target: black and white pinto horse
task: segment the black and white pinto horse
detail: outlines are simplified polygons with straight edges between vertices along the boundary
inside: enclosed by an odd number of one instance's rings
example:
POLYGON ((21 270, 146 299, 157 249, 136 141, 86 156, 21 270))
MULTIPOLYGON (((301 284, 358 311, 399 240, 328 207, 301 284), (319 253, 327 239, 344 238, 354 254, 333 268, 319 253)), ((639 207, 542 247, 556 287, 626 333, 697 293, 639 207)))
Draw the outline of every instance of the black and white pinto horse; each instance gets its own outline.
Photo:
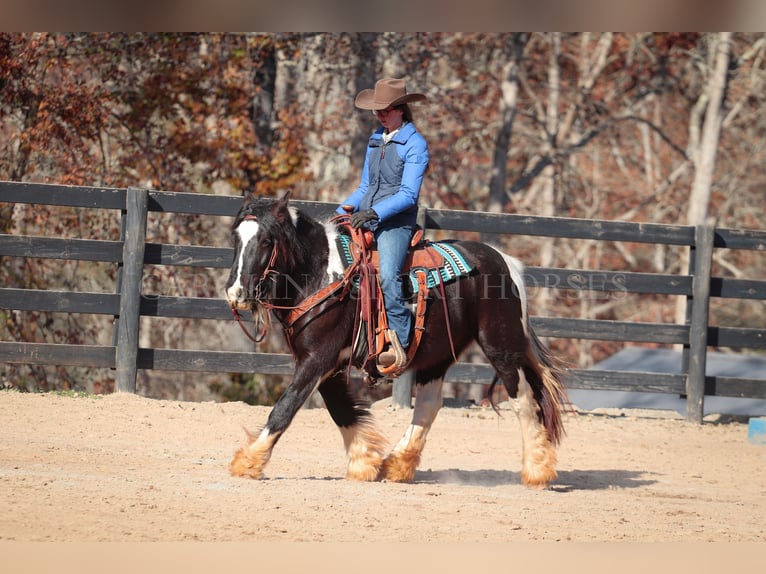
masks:
MULTIPOLYGON (((428 433, 442 404, 443 376, 470 342, 477 341, 508 393, 520 422, 523 449, 521 479, 526 486, 542 488, 556 478, 556 448, 564 432, 562 415, 567 399, 561 370, 530 329, 520 262, 481 242, 454 241, 453 245, 471 261, 475 272, 443 285, 443 293, 435 292, 428 306, 420 347, 407 369, 415 372, 416 393, 412 421, 400 440, 389 453, 386 440, 375 426, 371 413, 351 396, 347 383, 357 304, 355 297, 329 298, 310 310, 296 325, 284 329, 296 363, 293 379, 275 404, 261 432, 248 435, 248 443, 236 453, 229 470, 234 475, 261 479, 274 447, 298 411, 315 389, 319 391, 329 413, 341 432, 348 460, 346 477, 353 480, 409 482, 414 479, 428 433)), ((302 300, 341 277, 344 271, 335 241, 341 231, 336 223, 316 221, 289 204, 288 193, 280 199, 246 196, 233 225, 234 262, 226 286, 226 298, 234 311, 247 310, 256 315, 269 312, 284 325, 287 316, 302 300)))

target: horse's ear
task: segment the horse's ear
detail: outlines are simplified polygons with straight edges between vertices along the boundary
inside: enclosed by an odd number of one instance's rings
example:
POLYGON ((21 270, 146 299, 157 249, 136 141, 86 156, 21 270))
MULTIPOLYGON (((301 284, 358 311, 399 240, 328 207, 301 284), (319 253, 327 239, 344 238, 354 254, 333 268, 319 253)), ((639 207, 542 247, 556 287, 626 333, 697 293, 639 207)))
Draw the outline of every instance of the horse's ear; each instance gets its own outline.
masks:
POLYGON ((282 224, 292 219, 291 218, 288 208, 289 198, 291 191, 287 190, 282 197, 275 202, 272 208, 272 212, 278 223, 282 224))
POLYGON ((256 195, 250 191, 246 191, 243 197, 243 206, 247 206, 248 205, 256 200, 256 195))

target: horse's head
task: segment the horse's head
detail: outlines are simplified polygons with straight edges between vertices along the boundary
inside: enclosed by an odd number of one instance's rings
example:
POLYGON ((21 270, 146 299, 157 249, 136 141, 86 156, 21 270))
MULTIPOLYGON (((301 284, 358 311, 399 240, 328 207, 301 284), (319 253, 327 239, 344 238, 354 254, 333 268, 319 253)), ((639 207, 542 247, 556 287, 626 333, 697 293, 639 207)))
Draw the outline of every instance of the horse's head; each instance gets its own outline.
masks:
POLYGON ((296 249, 295 226, 298 215, 294 209, 288 206, 289 191, 279 199, 256 197, 248 192, 235 219, 232 231, 232 242, 235 250, 235 254, 229 278, 226 284, 226 297, 232 309, 245 310, 252 310, 254 305, 268 299, 271 294, 273 276, 283 273, 289 273, 295 266, 297 257, 300 257, 300 249, 296 249))

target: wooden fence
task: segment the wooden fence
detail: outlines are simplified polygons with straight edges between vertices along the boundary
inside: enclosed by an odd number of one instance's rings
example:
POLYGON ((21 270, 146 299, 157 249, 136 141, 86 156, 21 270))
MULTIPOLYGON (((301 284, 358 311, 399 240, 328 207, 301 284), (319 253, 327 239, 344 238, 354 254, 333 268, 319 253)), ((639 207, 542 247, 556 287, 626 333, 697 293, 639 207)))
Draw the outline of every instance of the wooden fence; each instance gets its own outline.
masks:
MULTIPOLYGON (((118 266, 116 293, 92 293, 0 288, 0 309, 102 314, 116 317, 113 346, 32 343, 23 341, 0 341, 0 362, 115 368, 117 390, 135 392, 137 369, 256 373, 289 375, 294 367, 291 357, 285 354, 148 348, 138 347, 140 316, 231 320, 231 313, 224 299, 142 294, 143 265, 183 266, 228 269, 233 258, 232 248, 217 246, 193 246, 147 243, 145 234, 148 212, 233 216, 241 205, 241 197, 151 191, 137 188, 120 189, 0 182, 0 202, 37 204, 120 210, 122 221, 121 241, 6 235, 0 234, 0 256, 29 257, 108 262, 118 266)), ((710 276, 713 249, 766 250, 766 231, 715 228, 711 221, 700 227, 427 209, 420 213, 427 229, 462 231, 688 246, 693 251, 688 274, 666 274, 532 267, 525 268, 527 285, 556 289, 673 295, 687 297, 687 324, 646 323, 549 317, 531 317, 532 324, 540 336, 681 345, 685 347, 682 373, 654 373, 594 370, 571 370, 569 388, 670 393, 687 396, 687 419, 702 422, 704 395, 766 398, 766 380, 705 375, 707 346, 766 349, 766 329, 710 326, 707 321, 710 297, 766 300, 766 281, 710 276)), ((493 373, 489 365, 459 362, 449 370, 447 382, 489 383, 493 373)), ((297 206, 317 218, 331 213, 335 206, 318 202, 294 201, 297 206)), ((394 387, 395 400, 409 402, 410 390, 404 380, 394 387)))

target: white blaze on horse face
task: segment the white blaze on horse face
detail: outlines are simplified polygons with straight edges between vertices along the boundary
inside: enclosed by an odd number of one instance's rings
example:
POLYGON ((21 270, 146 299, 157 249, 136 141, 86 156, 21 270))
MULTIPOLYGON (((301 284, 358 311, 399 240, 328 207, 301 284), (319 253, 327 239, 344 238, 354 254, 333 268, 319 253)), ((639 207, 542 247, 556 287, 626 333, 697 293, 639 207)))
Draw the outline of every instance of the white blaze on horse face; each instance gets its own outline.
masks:
POLYGON ((240 243, 240 250, 238 254, 237 265, 236 278, 227 291, 227 298, 229 303, 233 306, 243 302, 245 293, 244 290, 243 274, 244 258, 248 245, 255 237, 259 228, 258 222, 253 220, 243 220, 237 227, 235 231, 239 237, 240 243))

